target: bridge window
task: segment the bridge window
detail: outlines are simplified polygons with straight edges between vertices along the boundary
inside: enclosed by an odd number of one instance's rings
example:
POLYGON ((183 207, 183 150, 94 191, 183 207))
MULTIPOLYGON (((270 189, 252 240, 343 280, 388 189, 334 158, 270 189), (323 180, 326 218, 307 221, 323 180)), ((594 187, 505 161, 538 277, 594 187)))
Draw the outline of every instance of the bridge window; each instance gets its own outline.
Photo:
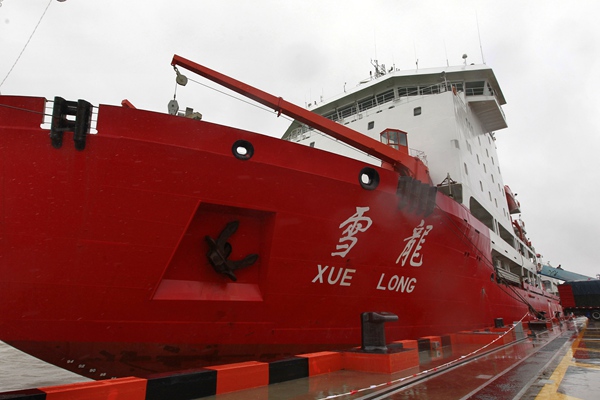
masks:
POLYGON ((377 95, 376 98, 376 100, 377 104, 381 104, 392 100, 394 99, 394 91, 395 90, 391 89, 387 91, 377 95))
POLYGON ((374 96, 372 96, 361 100, 360 99, 358 103, 359 111, 361 111, 361 112, 374 107, 375 105, 375 100, 374 96))
POLYGON ((338 119, 339 119, 336 111, 332 111, 332 112, 327 113, 323 115, 324 117, 329 119, 333 121, 338 121, 338 119))
POLYGON ((465 87, 467 96, 479 95, 483 95, 484 93, 485 81, 479 81, 475 82, 466 82, 465 87))
POLYGON ((356 107, 352 104, 339 109, 338 112, 341 118, 343 119, 348 117, 354 114, 356 114, 356 107))
POLYGON ((439 85, 430 85, 432 86, 421 87, 421 94, 423 95, 436 94, 440 92, 440 88, 439 85))
POLYGON ((418 87, 401 87, 399 88, 398 89, 398 93, 400 97, 405 96, 415 96, 419 94, 419 91, 418 87))

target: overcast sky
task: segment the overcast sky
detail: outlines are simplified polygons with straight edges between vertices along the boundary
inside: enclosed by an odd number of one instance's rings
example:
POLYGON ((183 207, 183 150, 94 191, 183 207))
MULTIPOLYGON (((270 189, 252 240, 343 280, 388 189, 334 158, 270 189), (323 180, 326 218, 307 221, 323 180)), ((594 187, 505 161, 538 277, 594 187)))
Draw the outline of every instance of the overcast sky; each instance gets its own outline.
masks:
MULTIPOLYGON (((599 249, 600 141, 600 86, 595 72, 600 70, 600 4, 596 1, 451 0, 437 1, 365 0, 313 1, 238 0, 234 1, 69 0, 62 2, 53 0, 17 64, 0 88, 1 93, 90 100, 93 104, 118 104, 127 97, 136 107, 165 112, 168 101, 173 98, 175 87, 171 58, 175 53, 232 76, 299 105, 336 95, 369 76, 371 58, 401 69, 423 68, 462 64, 462 54, 468 54, 468 63, 484 63, 493 68, 508 103, 504 107, 509 127, 496 133, 503 180, 518 194, 528 234, 537 251, 555 266, 592 276, 600 273, 595 253, 599 249)), ((281 135, 290 122, 191 82, 176 92, 180 107, 191 107, 201 112, 206 120, 275 136, 281 135)), ((0 0, 0 83, 6 77, 50 1, 46 0, 0 0)), ((189 78, 207 82, 188 73, 189 78)))

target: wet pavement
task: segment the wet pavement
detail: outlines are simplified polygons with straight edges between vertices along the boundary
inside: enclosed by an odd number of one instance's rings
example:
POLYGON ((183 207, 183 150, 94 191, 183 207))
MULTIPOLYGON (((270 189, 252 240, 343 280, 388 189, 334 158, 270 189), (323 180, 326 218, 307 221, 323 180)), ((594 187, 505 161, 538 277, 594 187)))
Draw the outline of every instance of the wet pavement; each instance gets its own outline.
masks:
POLYGON ((533 383, 523 398, 527 400, 572 399, 595 400, 600 398, 600 322, 591 320, 586 327, 582 327, 581 331, 572 343, 556 361, 542 372, 538 380, 533 383))
POLYGON ((238 392, 203 398, 215 400, 262 399, 349 399, 353 400, 398 399, 486 399, 600 399, 600 324, 579 319, 574 321, 565 322, 553 329, 505 346, 477 351, 478 345, 460 345, 419 353, 420 367, 393 374, 369 373, 345 370, 238 392))
MULTIPOLYGON (((371 365, 373 360, 409 360, 410 362, 397 364, 393 370, 415 366, 396 373, 373 373, 339 369, 341 364, 330 364, 331 355, 326 355, 322 371, 336 371, 269 385, 259 383, 257 388, 202 398, 212 400, 269 399, 325 400, 428 399, 432 400, 465 399, 493 400, 500 399, 546 400, 551 399, 600 399, 600 322, 588 321, 585 317, 569 321, 563 321, 558 325, 540 321, 528 325, 533 331, 524 331, 520 323, 508 327, 456 333, 450 341, 434 336, 417 346, 425 351, 418 351, 415 340, 404 341, 407 349, 391 352, 389 358, 381 355, 361 355, 359 363, 346 364, 348 355, 355 352, 332 353, 334 358, 344 357, 345 368, 385 371, 390 369, 365 369, 363 363, 371 365)), ((116 391, 117 386, 136 385, 137 398, 163 398, 165 393, 173 394, 173 398, 187 399, 209 392, 197 390, 204 372, 197 375, 175 375, 167 382, 174 385, 165 392, 148 392, 150 383, 138 378, 122 378, 128 382, 102 381, 116 391)), ((256 382, 252 372, 261 369, 260 382, 271 380, 271 365, 266 372, 264 363, 249 366, 229 368, 239 375, 223 375, 224 381, 216 379, 217 393, 223 393, 242 386, 240 382, 256 382)), ((67 385, 67 390, 100 390, 102 385, 67 385)), ((13 393, 0 393, 0 398, 16 398, 13 393)), ((151 387, 162 390, 162 380, 151 387)), ((46 388, 42 391, 32 389, 39 394, 53 388, 46 388)))

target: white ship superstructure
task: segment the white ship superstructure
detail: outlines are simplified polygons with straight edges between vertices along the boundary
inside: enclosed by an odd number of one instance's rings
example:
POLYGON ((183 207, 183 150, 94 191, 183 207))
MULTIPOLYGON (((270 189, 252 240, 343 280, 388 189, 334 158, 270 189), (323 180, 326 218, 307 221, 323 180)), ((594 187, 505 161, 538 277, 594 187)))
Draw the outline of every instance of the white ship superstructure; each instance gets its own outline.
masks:
MULTIPOLYGON (((443 193, 454 198, 489 228, 492 241, 492 259, 500 277, 518 286, 523 284, 533 290, 544 285, 547 290, 557 292, 555 282, 545 279, 543 283, 537 273, 539 263, 535 251, 525 234, 524 223, 515 215, 520 213, 518 202, 512 206, 506 198, 514 198, 509 188, 504 186, 495 143, 495 132, 508 127, 502 107, 506 102, 492 69, 484 65, 467 65, 406 71, 394 70, 386 71, 375 63, 376 73, 353 89, 322 103, 307 105, 311 110, 361 133, 422 159, 428 167, 433 184, 443 193)), ((345 144, 295 121, 286 131, 284 139, 350 157, 380 166, 380 161, 345 144)))

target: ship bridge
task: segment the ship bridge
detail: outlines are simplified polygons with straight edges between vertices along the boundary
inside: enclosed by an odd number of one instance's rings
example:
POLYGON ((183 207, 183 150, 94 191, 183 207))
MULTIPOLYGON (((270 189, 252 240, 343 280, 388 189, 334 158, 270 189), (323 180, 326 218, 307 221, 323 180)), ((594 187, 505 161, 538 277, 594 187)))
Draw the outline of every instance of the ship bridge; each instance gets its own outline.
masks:
MULTIPOLYGON (((487 133, 506 128, 507 124, 505 115, 501 107, 506 102, 492 69, 484 65, 465 65, 461 66, 438 68, 430 68, 413 71, 404 71, 396 70, 372 79, 363 81, 356 87, 321 104, 313 106, 312 111, 336 122, 346 125, 351 121, 361 117, 360 114, 372 108, 386 107, 386 103, 390 103, 420 96, 433 95, 452 90, 463 94, 470 109, 480 122, 483 131, 487 133)), ((292 141, 297 135, 311 129, 298 121, 294 121, 281 138, 292 141)))
POLYGON ((493 89, 488 81, 478 81, 474 82, 466 82, 465 93, 467 102, 472 111, 476 114, 485 132, 491 132, 506 128, 507 124, 505 115, 499 104, 497 99, 494 95, 493 89))

